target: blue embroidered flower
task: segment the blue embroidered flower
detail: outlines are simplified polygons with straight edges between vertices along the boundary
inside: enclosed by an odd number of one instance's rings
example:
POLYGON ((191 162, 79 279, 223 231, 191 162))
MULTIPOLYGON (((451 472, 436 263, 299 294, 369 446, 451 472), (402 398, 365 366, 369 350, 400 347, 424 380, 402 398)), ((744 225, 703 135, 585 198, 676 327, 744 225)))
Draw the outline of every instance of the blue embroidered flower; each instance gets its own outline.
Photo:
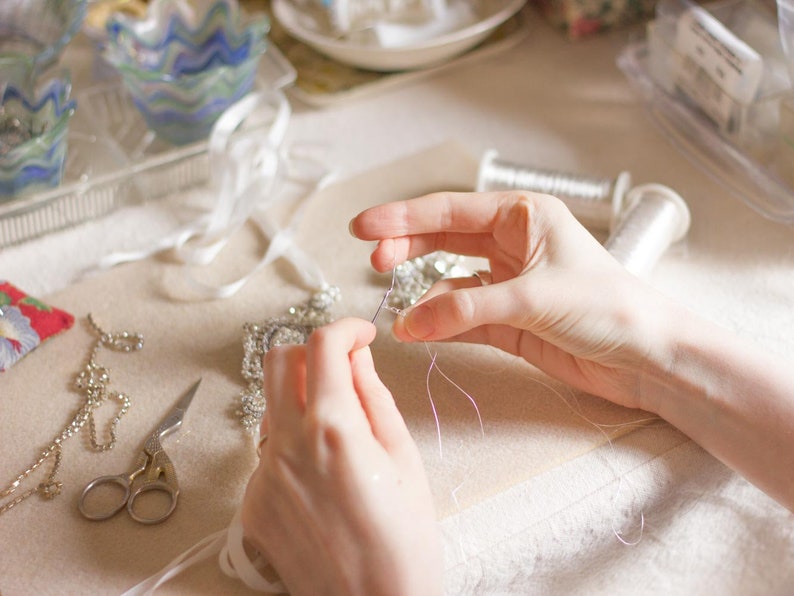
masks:
POLYGON ((2 309, 2 316, 0 316, 0 372, 6 370, 23 356, 40 344, 40 338, 37 332, 31 327, 29 319, 23 315, 18 307, 5 305, 2 309))

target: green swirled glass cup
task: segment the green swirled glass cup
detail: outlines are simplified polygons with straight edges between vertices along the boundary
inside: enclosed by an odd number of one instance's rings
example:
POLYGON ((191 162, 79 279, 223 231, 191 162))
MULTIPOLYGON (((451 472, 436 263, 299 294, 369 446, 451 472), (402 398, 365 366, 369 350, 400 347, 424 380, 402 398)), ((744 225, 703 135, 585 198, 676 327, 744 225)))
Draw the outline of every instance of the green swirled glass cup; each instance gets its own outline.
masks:
POLYGON ((148 127, 160 137, 176 145, 185 145, 208 137, 214 123, 227 108, 251 91, 254 85, 259 62, 267 47, 266 36, 269 30, 269 20, 263 14, 249 19, 244 15, 235 0, 194 0, 189 4, 181 0, 154 0, 143 19, 121 14, 113 15, 107 22, 108 39, 103 55, 120 73, 137 109, 142 113, 148 127))
POLYGON ((36 71, 40 72, 58 61, 64 49, 81 27, 86 14, 87 0, 0 0, 0 57, 22 57, 31 61, 36 71))
POLYGON ((45 79, 37 80, 29 63, 7 58, 0 58, 0 202, 6 202, 27 193, 57 186, 62 178, 64 161, 67 150, 67 135, 70 120, 77 105, 71 98, 71 84, 68 72, 64 70, 45 79))

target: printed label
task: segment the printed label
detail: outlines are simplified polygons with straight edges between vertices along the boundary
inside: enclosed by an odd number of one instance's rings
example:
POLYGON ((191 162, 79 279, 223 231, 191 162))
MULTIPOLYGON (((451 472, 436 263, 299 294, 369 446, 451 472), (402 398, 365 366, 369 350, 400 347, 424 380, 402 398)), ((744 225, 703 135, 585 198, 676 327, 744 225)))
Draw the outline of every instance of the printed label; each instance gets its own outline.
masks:
POLYGON ((677 71, 674 75, 676 85, 723 129, 729 131, 735 128, 741 104, 746 105, 754 101, 763 73, 763 59, 759 54, 725 27, 722 23, 701 7, 691 7, 681 15, 677 24, 675 49, 679 56, 677 71))

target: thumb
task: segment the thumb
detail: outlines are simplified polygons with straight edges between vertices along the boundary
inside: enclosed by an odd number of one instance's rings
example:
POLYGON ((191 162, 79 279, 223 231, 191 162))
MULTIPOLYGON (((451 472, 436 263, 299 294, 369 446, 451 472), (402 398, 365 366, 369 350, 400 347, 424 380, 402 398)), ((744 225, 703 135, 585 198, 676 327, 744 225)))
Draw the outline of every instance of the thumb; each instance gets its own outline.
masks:
POLYGON ((458 336, 478 327, 489 324, 502 324, 522 328, 533 311, 526 290, 513 280, 497 284, 451 290, 426 299, 411 308, 404 317, 398 317, 395 322, 393 332, 396 338, 402 341, 434 341, 447 339, 458 336))
POLYGON ((393 454, 402 448, 404 444, 411 441, 410 435, 403 418, 397 407, 391 392, 387 389, 376 372, 371 352, 367 346, 351 353, 351 364, 355 388, 375 438, 388 452, 393 454))

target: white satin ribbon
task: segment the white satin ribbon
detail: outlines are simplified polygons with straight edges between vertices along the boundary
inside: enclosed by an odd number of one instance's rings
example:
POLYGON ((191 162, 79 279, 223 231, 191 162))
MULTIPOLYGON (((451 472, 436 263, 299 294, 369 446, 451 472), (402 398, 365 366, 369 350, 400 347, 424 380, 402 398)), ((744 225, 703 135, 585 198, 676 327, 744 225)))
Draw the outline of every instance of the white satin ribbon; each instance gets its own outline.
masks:
MULTIPOLYGON (((306 286, 312 289, 322 289, 326 283, 320 268, 294 241, 294 235, 308 203, 305 199, 328 182, 331 175, 321 161, 296 149, 287 150, 281 147, 289 120, 289 106, 281 92, 251 94, 232 107, 217 121, 209 142, 210 186, 216 199, 212 209, 186 226, 148 248, 137 251, 111 254, 99 266, 108 267, 128 261, 143 259, 163 250, 172 249, 184 265, 186 279, 194 291, 203 297, 214 298, 230 296, 242 287, 254 273, 279 257, 284 257, 292 264, 306 286), (190 267, 210 264, 237 231, 248 221, 253 222, 270 241, 265 253, 246 275, 230 283, 213 287, 192 277, 190 267), (268 103, 276 110, 273 122, 263 144, 245 137, 230 145, 231 134, 257 109, 268 103), (267 214, 268 208, 292 198, 297 204, 287 226, 280 229, 267 214), (298 187, 298 194, 288 192, 288 184, 298 187)), ((177 557, 159 572, 125 592, 123 596, 151 595, 159 587, 191 566, 216 555, 221 569, 227 576, 237 579, 253 590, 269 593, 286 593, 286 589, 281 581, 270 582, 259 572, 267 563, 259 554, 252 560, 245 548, 239 508, 229 527, 206 537, 177 557)))
POLYGON ((279 594, 287 593, 287 589, 281 581, 271 582, 264 578, 259 571, 266 563, 259 555, 252 561, 245 548, 243 530, 241 520, 241 511, 239 507, 229 527, 206 537, 177 557, 159 572, 126 591, 122 596, 147 596, 153 594, 156 589, 191 566, 216 555, 218 556, 220 568, 229 577, 240 580, 249 588, 261 592, 279 594))
POLYGON ((182 264, 186 284, 200 298, 221 298, 233 295, 259 270, 282 256, 290 261, 308 288, 317 289, 324 287, 326 283, 320 270, 292 240, 303 214, 307 198, 331 179, 331 172, 317 159, 283 147, 290 116, 289 103, 281 91, 270 91, 250 94, 226 110, 216 123, 208 143, 210 177, 209 188, 215 202, 209 211, 149 247, 133 251, 113 253, 100 260, 98 267, 107 268, 126 262, 144 259, 170 248, 182 264), (253 222, 270 241, 268 248, 257 263, 242 277, 221 285, 208 284, 195 277, 193 267, 210 265, 231 239, 248 221, 253 222), (273 111, 272 122, 264 140, 244 136, 232 142, 232 134, 253 114, 268 107, 273 111), (299 205, 283 229, 273 223, 267 213, 270 208, 291 198, 299 205), (299 188, 297 194, 288 192, 289 185, 299 188))

